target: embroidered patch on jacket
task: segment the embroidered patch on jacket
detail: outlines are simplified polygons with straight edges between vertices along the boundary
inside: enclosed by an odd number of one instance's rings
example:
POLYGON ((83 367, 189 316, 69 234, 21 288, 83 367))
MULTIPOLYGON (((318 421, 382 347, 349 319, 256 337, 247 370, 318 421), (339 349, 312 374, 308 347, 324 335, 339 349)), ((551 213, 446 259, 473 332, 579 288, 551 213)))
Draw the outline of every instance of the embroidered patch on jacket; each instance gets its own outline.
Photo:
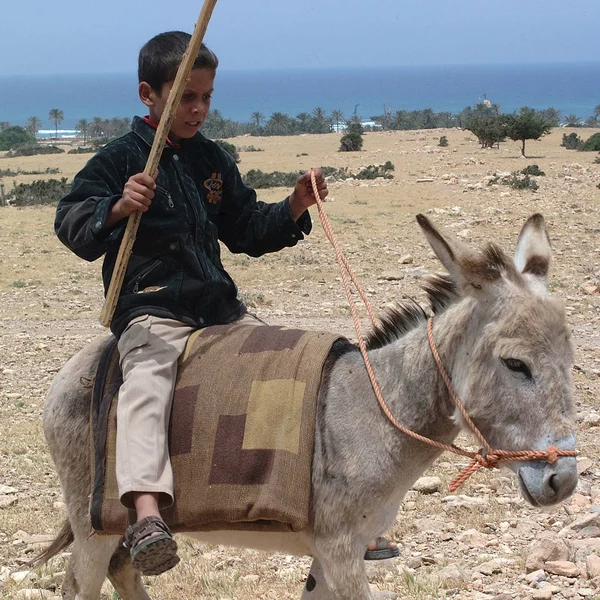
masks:
POLYGON ((220 173, 212 173, 210 178, 204 181, 204 185, 209 191, 207 198, 208 202, 214 204, 222 200, 222 193, 223 183, 220 173))

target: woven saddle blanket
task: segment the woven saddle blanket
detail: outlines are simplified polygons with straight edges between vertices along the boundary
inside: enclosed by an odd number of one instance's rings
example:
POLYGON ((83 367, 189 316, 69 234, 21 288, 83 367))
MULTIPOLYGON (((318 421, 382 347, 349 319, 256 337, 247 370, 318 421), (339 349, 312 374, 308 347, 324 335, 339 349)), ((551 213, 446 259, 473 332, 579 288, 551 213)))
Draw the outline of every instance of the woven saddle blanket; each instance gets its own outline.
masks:
MULTIPOLYGON (((310 505, 312 459, 317 396, 325 361, 338 335, 267 326, 250 326, 234 324, 204 328, 193 333, 180 360, 170 423, 169 448, 174 476, 174 504, 161 513, 172 531, 193 531, 225 529, 250 529, 268 531, 300 531, 308 525, 310 505)), ((94 478, 91 506, 92 525, 98 533, 121 534, 135 519, 135 513, 120 504, 115 473, 117 392, 122 381, 116 344, 114 339, 101 359, 94 387, 92 412, 93 466, 94 478)))

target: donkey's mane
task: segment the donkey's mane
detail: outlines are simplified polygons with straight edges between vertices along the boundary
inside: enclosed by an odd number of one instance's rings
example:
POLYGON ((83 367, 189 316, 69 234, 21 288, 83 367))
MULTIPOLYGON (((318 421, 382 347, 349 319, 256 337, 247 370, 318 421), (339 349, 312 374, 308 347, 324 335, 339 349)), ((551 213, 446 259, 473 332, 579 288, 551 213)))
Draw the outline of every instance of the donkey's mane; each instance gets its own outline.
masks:
MULTIPOLYGON (((427 320, 429 316, 422 306, 412 298, 386 310, 380 318, 380 322, 366 337, 366 345, 369 350, 380 348, 389 344, 402 337, 409 331, 415 328, 427 320)), ((460 298, 457 288, 448 274, 437 274, 425 277, 421 286, 427 296, 431 312, 435 314, 441 313, 460 298)))

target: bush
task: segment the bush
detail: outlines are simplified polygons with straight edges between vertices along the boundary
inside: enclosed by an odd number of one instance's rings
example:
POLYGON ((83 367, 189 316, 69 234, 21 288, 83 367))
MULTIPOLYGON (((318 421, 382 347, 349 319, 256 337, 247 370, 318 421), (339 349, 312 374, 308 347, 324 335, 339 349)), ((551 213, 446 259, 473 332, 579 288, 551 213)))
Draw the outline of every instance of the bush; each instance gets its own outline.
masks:
POLYGON ((544 172, 540 170, 538 165, 537 164, 533 164, 526 167, 522 170, 521 169, 521 174, 525 175, 534 176, 545 176, 545 172, 544 172))
POLYGON ((82 147, 84 146, 80 147, 74 148, 68 151, 68 154, 83 154, 94 153, 97 151, 92 147, 82 147))
POLYGON ((240 157, 235 145, 232 144, 223 140, 218 139, 214 140, 215 144, 216 144, 228 153, 234 159, 236 163, 240 163, 240 157))
POLYGON ((53 174, 57 174, 61 171, 57 168, 49 167, 44 170, 35 170, 29 171, 18 169, 15 171, 11 169, 0 169, 0 179, 4 177, 15 177, 19 175, 32 175, 53 174))
POLYGON ((7 127, 7 128, 0 132, 0 150, 4 151, 13 149, 26 144, 35 144, 36 141, 34 136, 22 127, 18 126, 7 127))
POLYGON ((381 165, 369 165, 361 170, 355 177, 358 179, 374 179, 380 177, 387 179, 394 178, 390 171, 394 171, 395 167, 389 160, 385 164, 381 165))
POLYGON ((579 150, 584 151, 600 151, 600 133, 595 133, 582 144, 579 150))
POLYGON ((64 177, 59 180, 55 179, 45 180, 37 180, 29 184, 16 184, 4 199, 6 203, 15 206, 28 206, 46 204, 54 204, 70 191, 70 184, 67 183, 67 178, 64 177))
POLYGON ((584 141, 574 132, 573 132, 569 134, 563 134, 561 146, 567 149, 574 149, 576 150, 580 148, 584 141))
POLYGON ((448 141, 446 136, 441 136, 439 140, 439 144, 438 145, 442 147, 447 147, 448 145, 448 141))
POLYGON ((277 171, 269 173, 265 173, 259 169, 250 169, 243 178, 244 182, 246 185, 255 189, 260 189, 276 187, 294 187, 301 172, 281 172, 277 171))
POLYGON ((340 145, 339 152, 359 151, 362 149, 363 143, 363 139, 361 133, 351 132, 345 134, 340 141, 340 145))
POLYGON ((535 192, 539 187, 535 180, 528 175, 521 176, 521 173, 515 171, 511 175, 511 177, 503 181, 502 183, 511 187, 514 189, 529 189, 535 192))
POLYGON ((21 146, 7 153, 7 157, 21 157, 37 155, 65 153, 64 150, 54 145, 44 146, 34 144, 30 145, 21 146))

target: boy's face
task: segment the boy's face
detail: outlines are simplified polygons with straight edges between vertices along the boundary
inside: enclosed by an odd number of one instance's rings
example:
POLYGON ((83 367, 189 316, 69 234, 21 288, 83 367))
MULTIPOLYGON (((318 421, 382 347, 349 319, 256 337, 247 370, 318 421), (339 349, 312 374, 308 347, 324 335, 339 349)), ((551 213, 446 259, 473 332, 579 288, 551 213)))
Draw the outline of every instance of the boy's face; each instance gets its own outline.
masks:
MULTIPOLYGON (((168 136, 174 141, 193 137, 201 127, 210 109, 211 96, 214 90, 215 73, 209 68, 198 68, 192 70, 185 88, 168 136)), ((141 82, 139 88, 140 97, 143 103, 148 106, 151 120, 158 124, 166 105, 168 96, 174 81, 164 83, 160 94, 156 93, 147 83, 141 82)))

